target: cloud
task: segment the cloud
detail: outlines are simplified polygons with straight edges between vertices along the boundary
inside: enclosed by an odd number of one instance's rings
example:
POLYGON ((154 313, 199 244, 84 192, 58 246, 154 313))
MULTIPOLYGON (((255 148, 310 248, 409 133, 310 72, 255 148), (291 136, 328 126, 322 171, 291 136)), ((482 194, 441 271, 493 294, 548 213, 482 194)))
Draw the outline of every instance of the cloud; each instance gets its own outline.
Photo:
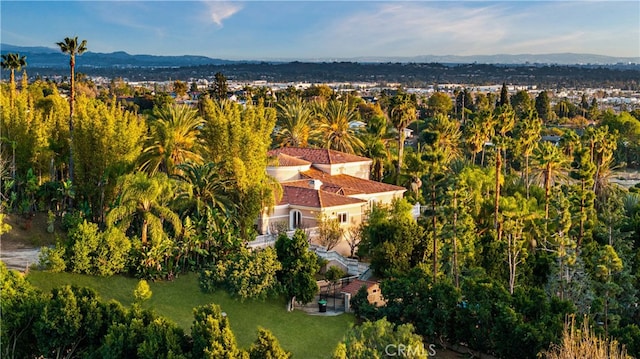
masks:
POLYGON ((477 6, 451 3, 415 2, 404 2, 400 3, 387 3, 361 10, 336 20, 329 28, 327 39, 338 38, 345 44, 345 49, 358 48, 369 54, 379 54, 388 50, 393 53, 409 55, 427 54, 459 54, 478 51, 480 44, 495 44, 509 36, 505 18, 508 18, 506 9, 502 5, 477 6))
MULTIPOLYGON (((392 56, 445 55, 472 55, 506 53, 520 53, 563 52, 569 50, 576 52, 600 52, 607 47, 605 42, 593 43, 607 34, 614 34, 611 18, 605 23, 596 21, 603 10, 600 3, 566 2, 555 3, 551 2, 449 2, 405 2, 379 3, 371 6, 363 7, 336 17, 325 27, 307 38, 309 42, 313 41, 320 51, 334 51, 349 56, 373 56, 384 54, 392 56), (333 44, 339 44, 338 52, 333 44)), ((626 6, 618 6, 614 8, 618 17, 626 6)), ((634 38, 626 32, 619 33, 617 37, 634 38)))
POLYGON ((229 18, 240 11, 243 7, 242 5, 236 2, 220 1, 207 1, 206 4, 208 8, 208 13, 209 19, 219 27, 223 27, 223 21, 229 18))

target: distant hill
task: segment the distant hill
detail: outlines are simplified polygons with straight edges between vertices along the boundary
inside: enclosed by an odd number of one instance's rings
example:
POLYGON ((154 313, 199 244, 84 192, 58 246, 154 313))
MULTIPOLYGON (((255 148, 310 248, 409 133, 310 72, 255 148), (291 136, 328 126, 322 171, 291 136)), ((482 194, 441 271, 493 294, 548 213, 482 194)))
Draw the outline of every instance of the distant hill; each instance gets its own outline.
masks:
MULTIPOLYGON (((479 64, 549 64, 566 65, 585 64, 598 65, 627 64, 631 63, 640 64, 640 57, 616 57, 588 54, 564 53, 555 53, 551 54, 523 54, 511 55, 507 54, 463 56, 449 55, 441 56, 429 55, 410 57, 391 57, 377 56, 346 58, 285 59, 272 60, 268 62, 288 62, 302 60, 306 62, 326 62, 343 61, 363 63, 410 63, 479 64)), ((257 60, 235 61, 211 58, 204 56, 187 55, 179 56, 133 55, 121 51, 110 53, 100 53, 88 51, 78 63, 78 67, 111 68, 183 67, 188 66, 213 65, 221 65, 239 63, 257 63, 257 60)), ((46 47, 25 47, 6 44, 0 44, 0 53, 16 52, 26 56, 29 67, 44 68, 63 68, 67 66, 66 55, 62 54, 59 49, 46 47)))
MULTIPOLYGON (((132 55, 125 52, 102 53, 87 51, 78 60, 76 65, 80 68, 84 67, 101 68, 143 68, 166 67, 198 66, 201 65, 221 65, 235 62, 201 56, 187 55, 179 56, 132 55)), ((32 68, 66 68, 68 65, 68 56, 62 53, 59 49, 44 47, 24 47, 6 44, 0 44, 0 52, 3 54, 10 52, 16 52, 27 57, 28 66, 32 68)))
MULTIPOLYGON (((222 72, 229 80, 240 81, 265 80, 269 82, 363 82, 400 83, 408 87, 423 87, 436 84, 453 83, 473 85, 484 85, 505 83, 550 88, 607 87, 635 90, 640 89, 640 60, 634 62, 627 59, 599 57, 594 55, 553 54, 547 55, 497 55, 479 59, 487 62, 469 62, 474 57, 418 57, 397 59, 392 57, 297 61, 230 61, 198 56, 167 56, 133 55, 123 52, 116 52, 107 54, 87 52, 77 60, 77 71, 89 76, 112 78, 120 77, 129 81, 159 81, 205 79, 213 80, 215 72, 222 72), (582 59, 583 64, 570 64, 558 63, 562 59, 582 59), (523 63, 506 63, 510 61, 517 62, 516 56, 525 56, 520 58, 523 63), (495 60, 502 63, 487 63, 495 60), (597 61, 610 63, 603 65, 597 61)), ((27 73, 31 76, 45 78, 68 75, 68 57, 56 49, 43 47, 23 47, 0 45, 2 53, 17 52, 27 57, 27 73)), ((3 79, 7 79, 8 71, 2 70, 0 74, 3 79)))
POLYGON ((565 53, 552 53, 550 54, 520 54, 512 55, 508 54, 482 55, 463 56, 449 55, 442 56, 430 55, 410 57, 361 57, 349 59, 350 61, 365 62, 397 62, 406 63, 410 62, 417 63, 450 63, 463 64, 470 63, 493 64, 547 64, 570 65, 582 65, 589 64, 593 65, 626 64, 640 64, 640 57, 617 57, 589 54, 565 53))

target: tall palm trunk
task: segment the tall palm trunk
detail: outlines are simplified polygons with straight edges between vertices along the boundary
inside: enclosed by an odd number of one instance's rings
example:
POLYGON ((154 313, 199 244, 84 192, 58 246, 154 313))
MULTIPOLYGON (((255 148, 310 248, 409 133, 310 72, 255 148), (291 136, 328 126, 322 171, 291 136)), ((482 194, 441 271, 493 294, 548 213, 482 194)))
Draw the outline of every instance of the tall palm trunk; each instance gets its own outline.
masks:
POLYGON ((500 149, 498 148, 496 152, 496 169, 495 174, 496 178, 495 187, 495 200, 494 209, 495 207, 494 216, 494 229, 498 229, 499 213, 500 186, 500 177, 502 162, 500 149))
POLYGON ((399 132, 398 137, 398 158, 396 172, 396 185, 400 185, 400 176, 402 165, 403 160, 404 142, 404 129, 399 127, 398 132, 399 132))
POLYGON ((16 90, 15 77, 14 70, 15 69, 11 68, 10 73, 10 95, 9 93, 10 99, 10 108, 12 109, 14 108, 15 94, 16 90))
POLYGON ((551 173, 550 164, 548 163, 545 170, 545 220, 549 220, 549 203, 551 179, 551 173))
POLYGON ((145 219, 143 220, 141 238, 142 246, 145 247, 146 247, 148 234, 148 223, 147 219, 145 219))
POLYGON ((436 228, 437 224, 436 208, 437 204, 436 187, 435 181, 433 181, 431 198, 432 204, 432 215, 433 237, 433 264, 432 268, 433 272, 433 282, 436 283, 437 277, 437 262, 438 258, 437 251, 437 232, 436 228))
POLYGON ((74 126, 73 122, 74 108, 75 84, 75 78, 74 74, 75 62, 74 56, 71 56, 70 59, 70 101, 69 133, 70 138, 69 149, 70 153, 69 158, 69 178, 73 184, 74 178, 74 162, 73 158, 74 132, 74 126))
POLYGON ((526 190, 526 197, 528 200, 530 196, 530 192, 529 173, 529 156, 527 153, 525 156, 525 173, 524 178, 526 190))
POLYGON ((581 180, 581 194, 580 215, 580 222, 579 235, 577 243, 577 247, 580 248, 584 235, 584 225, 585 219, 584 221, 585 203, 584 195, 585 189, 585 179, 581 180))
POLYGON ((457 219, 458 215, 457 198, 457 189, 454 193, 454 200, 453 204, 454 208, 453 219, 453 271, 455 283, 456 288, 459 288, 459 276, 458 272, 457 251, 457 219))

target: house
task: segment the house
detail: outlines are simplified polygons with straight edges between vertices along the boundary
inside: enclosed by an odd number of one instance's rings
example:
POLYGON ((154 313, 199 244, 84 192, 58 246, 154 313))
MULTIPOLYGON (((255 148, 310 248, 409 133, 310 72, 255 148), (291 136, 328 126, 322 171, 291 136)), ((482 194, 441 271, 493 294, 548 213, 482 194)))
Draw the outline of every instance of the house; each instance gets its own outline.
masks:
MULTIPOLYGON (((345 294, 345 303, 350 303, 350 301, 357 293, 364 285, 366 287, 368 296, 367 297, 369 303, 378 307, 382 306, 386 304, 386 302, 383 297, 378 282, 356 279, 351 282, 342 288, 341 293, 345 294)), ((345 308, 345 311, 350 311, 349 309, 350 305, 345 308)))
POLYGON ((360 224, 372 203, 389 204, 396 198, 401 198, 406 188, 369 180, 371 160, 367 158, 327 149, 287 147, 268 151, 271 161, 267 167, 267 173, 278 181, 282 185, 283 194, 280 200, 269 213, 263 213, 258 220, 258 233, 263 234, 275 233, 279 230, 293 230, 299 228, 310 228, 317 227, 319 218, 337 218, 341 225, 346 227, 360 224))

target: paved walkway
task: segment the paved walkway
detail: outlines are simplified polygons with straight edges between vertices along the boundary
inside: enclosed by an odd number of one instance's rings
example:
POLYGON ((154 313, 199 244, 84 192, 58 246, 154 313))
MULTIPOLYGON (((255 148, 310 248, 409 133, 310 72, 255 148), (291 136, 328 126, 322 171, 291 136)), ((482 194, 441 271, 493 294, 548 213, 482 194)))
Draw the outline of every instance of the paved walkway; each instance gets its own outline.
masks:
POLYGON ((5 263, 8 269, 12 269, 17 270, 23 272, 30 266, 37 263, 39 258, 40 248, 27 248, 23 249, 16 249, 4 250, 0 251, 0 260, 5 263))

